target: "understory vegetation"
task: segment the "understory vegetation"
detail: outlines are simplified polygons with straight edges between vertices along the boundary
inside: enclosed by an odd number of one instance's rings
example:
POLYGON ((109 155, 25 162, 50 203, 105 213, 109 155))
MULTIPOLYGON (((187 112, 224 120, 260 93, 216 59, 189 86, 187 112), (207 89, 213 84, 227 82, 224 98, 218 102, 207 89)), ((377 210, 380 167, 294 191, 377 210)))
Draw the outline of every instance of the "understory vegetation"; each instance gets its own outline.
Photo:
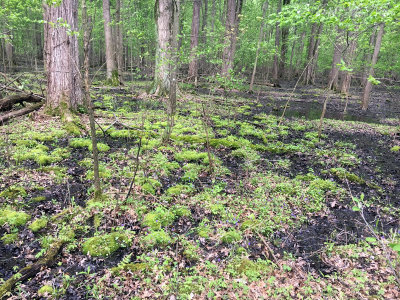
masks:
MULTIPOLYGON (((137 97, 148 82, 126 82, 123 88, 98 87, 95 82, 92 93, 96 114, 100 175, 105 193, 100 201, 93 198, 93 174, 92 145, 87 128, 70 131, 59 118, 39 113, 2 126, 0 138, 0 234, 0 281, 5 281, 27 265, 43 257, 56 241, 62 241, 63 246, 53 265, 41 270, 35 277, 18 285, 8 296, 29 299, 41 297, 107 299, 170 298, 172 294, 178 299, 395 299, 400 297, 397 284, 400 260, 396 251, 399 244, 399 204, 400 180, 398 120, 393 117, 359 120, 329 118, 324 121, 322 133, 319 137, 319 118, 295 116, 296 102, 280 123, 282 109, 288 97, 288 91, 264 88, 257 96, 233 91, 228 98, 218 93, 199 93, 189 85, 182 87, 174 125, 169 142, 162 142, 166 127, 165 104, 160 98, 137 97), (131 194, 126 198, 132 180, 131 194)), ((301 90, 295 97, 304 96, 321 105, 324 91, 314 88, 301 90)), ((86 114, 78 117, 86 124, 86 114)))

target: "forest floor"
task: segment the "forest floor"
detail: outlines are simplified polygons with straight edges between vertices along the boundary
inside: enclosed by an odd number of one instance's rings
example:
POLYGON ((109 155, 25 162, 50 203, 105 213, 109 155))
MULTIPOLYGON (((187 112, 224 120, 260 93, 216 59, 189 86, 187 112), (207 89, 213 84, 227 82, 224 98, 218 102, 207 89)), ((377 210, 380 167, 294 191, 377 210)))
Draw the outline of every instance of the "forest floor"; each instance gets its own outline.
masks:
MULTIPOLYGON (((8 299, 31 299, 51 297, 66 299, 142 299, 388 299, 400 299, 394 268, 400 274, 400 256, 389 247, 400 242, 400 89, 378 89, 373 92, 370 111, 360 112, 357 95, 349 98, 347 114, 343 115, 346 99, 338 95, 331 94, 320 140, 318 130, 322 104, 326 98, 324 90, 314 87, 301 87, 291 96, 292 89, 263 87, 260 93, 229 92, 224 98, 222 91, 182 85, 175 123, 169 144, 163 144, 161 139, 167 126, 164 102, 160 99, 140 96, 149 83, 136 81, 119 88, 110 88, 94 85, 92 91, 98 129, 102 184, 107 196, 100 203, 91 200, 93 172, 87 125, 80 132, 64 126, 59 118, 37 112, 0 127, 0 283, 43 256, 54 240, 63 240, 64 244, 53 265, 40 271, 35 277, 16 286, 8 299), (285 103, 290 98, 290 104, 281 125, 279 119, 285 103), (136 177, 131 195, 125 200, 131 180, 136 177)), ((79 115, 81 123, 88 124, 86 115, 79 115)), ((40 89, 36 81, 30 88, 40 89)))

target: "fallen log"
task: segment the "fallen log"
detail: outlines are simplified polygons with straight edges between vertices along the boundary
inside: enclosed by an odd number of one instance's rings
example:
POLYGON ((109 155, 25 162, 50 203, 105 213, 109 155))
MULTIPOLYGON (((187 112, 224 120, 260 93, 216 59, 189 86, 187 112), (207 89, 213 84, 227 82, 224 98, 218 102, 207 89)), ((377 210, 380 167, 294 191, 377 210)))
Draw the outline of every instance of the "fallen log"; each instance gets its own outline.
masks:
POLYGON ((25 267, 15 274, 0 286, 0 299, 7 297, 11 293, 12 289, 17 283, 25 281, 25 280, 34 276, 44 267, 47 267, 52 265, 59 251, 64 243, 62 240, 56 240, 50 247, 47 251, 43 258, 31 265, 25 267))
POLYGON ((9 110, 11 109, 13 105, 24 102, 38 103, 43 101, 44 100, 40 97, 32 94, 28 94, 22 93, 24 94, 20 94, 8 96, 2 99, 0 99, 0 110, 9 110))
POLYGON ((28 106, 22 109, 10 112, 1 116, 0 117, 0 125, 1 125, 6 122, 13 118, 21 116, 37 110, 43 106, 44 102, 41 102, 30 106, 28 106))

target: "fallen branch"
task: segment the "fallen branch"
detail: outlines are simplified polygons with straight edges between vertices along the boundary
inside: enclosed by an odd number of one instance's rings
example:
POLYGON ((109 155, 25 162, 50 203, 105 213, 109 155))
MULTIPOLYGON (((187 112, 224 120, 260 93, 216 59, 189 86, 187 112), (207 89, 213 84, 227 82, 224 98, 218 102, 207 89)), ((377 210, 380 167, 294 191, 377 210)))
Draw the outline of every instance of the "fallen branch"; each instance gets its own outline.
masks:
POLYGON ((0 110, 9 110, 11 109, 13 105, 18 104, 24 102, 38 103, 42 101, 44 99, 42 98, 32 94, 28 94, 22 93, 24 94, 11 95, 6 97, 2 99, 0 99, 0 110))
POLYGON ((28 106, 22 109, 5 114, 1 116, 0 117, 0 125, 1 125, 9 120, 13 118, 19 117, 39 109, 43 106, 44 102, 41 102, 30 106, 28 106))
POLYGON ((47 251, 43 258, 31 265, 26 266, 17 273, 7 280, 4 284, 0 286, 0 299, 2 299, 9 295, 12 289, 17 283, 25 281, 25 280, 35 276, 43 267, 47 267, 52 265, 59 251, 64 243, 62 240, 56 240, 50 247, 47 251))

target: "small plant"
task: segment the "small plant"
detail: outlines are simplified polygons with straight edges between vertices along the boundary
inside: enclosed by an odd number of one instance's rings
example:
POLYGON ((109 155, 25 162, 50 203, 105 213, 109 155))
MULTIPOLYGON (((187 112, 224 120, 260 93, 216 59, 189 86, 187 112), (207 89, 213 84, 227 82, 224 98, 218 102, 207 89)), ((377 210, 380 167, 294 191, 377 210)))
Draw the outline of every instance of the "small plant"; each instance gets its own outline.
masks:
POLYGON ((87 239, 82 246, 82 250, 84 254, 90 255, 95 257, 100 256, 105 257, 103 256, 108 256, 116 251, 122 247, 126 247, 130 245, 130 238, 125 234, 117 232, 113 232, 113 233, 97 236, 87 239))
POLYGON ((30 230, 35 233, 36 232, 46 227, 48 222, 48 219, 46 217, 42 217, 42 218, 37 219, 30 224, 29 227, 30 230))
POLYGON ((159 230, 163 227, 168 226, 172 224, 175 218, 175 214, 161 207, 159 207, 153 212, 151 212, 145 215, 143 222, 143 225, 150 227, 153 230, 159 230))
POLYGON ((238 242, 242 239, 242 237, 241 233, 234 229, 232 229, 226 232, 222 235, 221 241, 226 244, 232 244, 238 242))

